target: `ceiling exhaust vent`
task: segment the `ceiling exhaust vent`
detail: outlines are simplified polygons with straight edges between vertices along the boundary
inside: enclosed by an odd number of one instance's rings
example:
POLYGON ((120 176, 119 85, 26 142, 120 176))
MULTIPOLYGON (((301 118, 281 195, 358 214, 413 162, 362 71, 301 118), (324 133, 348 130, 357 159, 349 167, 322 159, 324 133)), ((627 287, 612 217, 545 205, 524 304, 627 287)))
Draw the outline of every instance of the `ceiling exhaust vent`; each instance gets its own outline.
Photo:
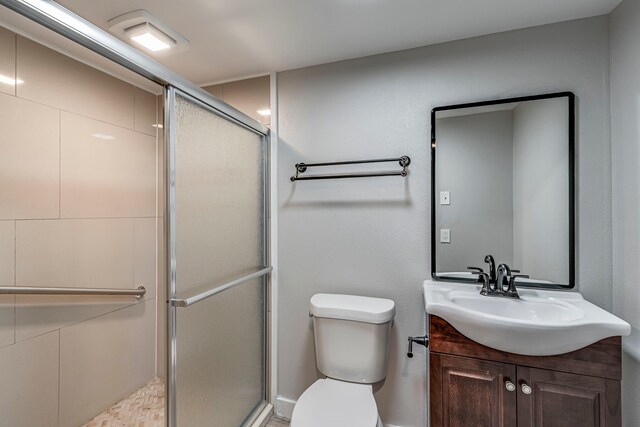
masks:
POLYGON ((189 41, 179 34, 169 28, 148 12, 145 10, 137 10, 116 17, 108 21, 109 29, 112 33, 127 42, 132 44, 137 47, 141 47, 153 55, 166 55, 176 53, 188 49, 189 45, 189 41))

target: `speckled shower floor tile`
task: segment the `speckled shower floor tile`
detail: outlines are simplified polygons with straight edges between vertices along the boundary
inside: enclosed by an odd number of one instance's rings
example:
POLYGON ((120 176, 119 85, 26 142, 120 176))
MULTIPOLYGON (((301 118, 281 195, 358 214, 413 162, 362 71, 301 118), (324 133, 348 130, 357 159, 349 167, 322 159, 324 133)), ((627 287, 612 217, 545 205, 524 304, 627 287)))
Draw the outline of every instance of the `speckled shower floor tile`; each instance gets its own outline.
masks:
POLYGON ((156 378, 143 387, 126 398, 118 402, 108 409, 95 417, 90 421, 80 427, 164 427, 164 400, 165 388, 163 380, 156 378))

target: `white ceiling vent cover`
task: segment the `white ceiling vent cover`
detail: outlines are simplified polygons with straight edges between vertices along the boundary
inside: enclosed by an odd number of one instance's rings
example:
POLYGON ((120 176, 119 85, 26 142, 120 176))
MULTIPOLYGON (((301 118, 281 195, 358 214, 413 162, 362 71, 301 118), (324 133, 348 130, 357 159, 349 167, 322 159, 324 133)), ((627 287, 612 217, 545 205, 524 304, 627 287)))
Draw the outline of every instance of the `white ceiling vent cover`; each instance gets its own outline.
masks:
POLYGON ((113 34, 130 44, 136 47, 142 47, 147 51, 154 55, 168 55, 183 51, 189 48, 189 41, 181 35, 167 27, 167 26, 145 10, 137 10, 116 17, 108 21, 109 29, 113 34))

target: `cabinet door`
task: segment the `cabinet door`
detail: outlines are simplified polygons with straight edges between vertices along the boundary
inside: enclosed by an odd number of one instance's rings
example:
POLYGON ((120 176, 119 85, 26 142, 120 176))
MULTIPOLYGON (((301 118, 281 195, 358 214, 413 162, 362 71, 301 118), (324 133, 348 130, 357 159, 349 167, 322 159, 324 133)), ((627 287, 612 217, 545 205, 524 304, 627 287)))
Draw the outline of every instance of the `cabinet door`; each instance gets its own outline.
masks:
POLYGON ((620 381, 533 368, 518 367, 518 404, 518 427, 619 427, 621 423, 620 414, 620 381))
POLYGON ((480 360, 469 358, 430 353, 430 427, 516 427, 516 391, 508 391, 506 384, 513 381, 515 385, 516 371, 515 365, 480 360))

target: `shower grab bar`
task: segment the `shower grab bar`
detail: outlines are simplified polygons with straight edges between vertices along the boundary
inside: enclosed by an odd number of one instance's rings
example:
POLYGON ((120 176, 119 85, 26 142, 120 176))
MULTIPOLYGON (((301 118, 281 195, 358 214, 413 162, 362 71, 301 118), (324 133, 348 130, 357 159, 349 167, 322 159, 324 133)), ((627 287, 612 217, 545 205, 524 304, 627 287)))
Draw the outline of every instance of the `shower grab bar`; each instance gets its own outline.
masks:
POLYGON ((187 298, 175 298, 170 300, 171 305, 178 307, 188 307, 194 304, 226 290, 241 284, 249 280, 263 276, 269 273, 273 270, 273 267, 269 266, 253 273, 233 280, 224 284, 187 298))
POLYGON ((296 174, 290 178, 291 182, 302 180, 335 179, 348 178, 376 177, 383 176, 400 176, 404 177, 408 175, 407 168, 411 162, 409 156, 404 156, 397 158, 392 158, 365 160, 344 161, 334 162, 312 163, 297 163, 295 166, 296 174), (360 172, 356 173, 332 174, 304 176, 299 175, 303 173, 310 167, 335 166, 357 164, 382 163, 384 162, 397 162, 403 167, 401 171, 360 172))
POLYGON ((99 288, 85 288, 63 287, 34 287, 4 286, 0 288, 0 294, 25 295, 109 295, 132 296, 138 299, 142 298, 146 294, 146 290, 144 286, 141 286, 136 289, 99 288))

